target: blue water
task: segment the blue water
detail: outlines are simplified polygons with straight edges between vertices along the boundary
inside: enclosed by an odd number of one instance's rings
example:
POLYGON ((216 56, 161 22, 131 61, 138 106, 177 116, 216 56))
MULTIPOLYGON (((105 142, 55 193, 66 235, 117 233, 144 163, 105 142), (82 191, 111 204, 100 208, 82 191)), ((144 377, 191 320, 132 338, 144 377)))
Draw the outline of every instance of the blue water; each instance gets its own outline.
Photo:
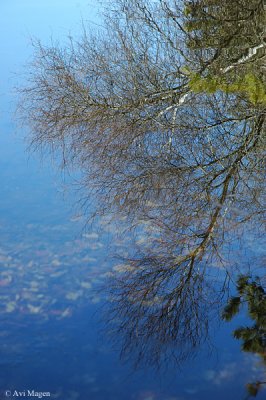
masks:
MULTIPOLYGON (((237 320, 231 324, 211 327, 212 347, 204 346, 193 359, 178 367, 172 365, 159 371, 147 367, 134 371, 130 361, 125 364, 119 358, 119 344, 114 348, 105 328, 102 309, 104 293, 98 289, 116 262, 109 253, 108 241, 112 235, 103 223, 84 230, 84 219, 75 205, 79 196, 71 186, 65 193, 64 188, 69 179, 46 159, 41 162, 39 155, 29 155, 23 137, 27 134, 15 126, 12 117, 16 96, 10 92, 13 85, 23 80, 22 75, 12 75, 23 70, 23 64, 30 55, 29 36, 36 36, 47 42, 51 35, 61 39, 70 29, 75 30, 82 13, 89 20, 97 21, 93 5, 83 1, 78 2, 17 0, 12 2, 2 1, 0 7, 0 28, 2 40, 0 47, 2 63, 0 98, 0 347, 0 399, 21 397, 29 398, 27 391, 50 392, 50 398, 66 400, 194 400, 225 399, 232 400, 245 398, 245 384, 260 376, 259 358, 240 352, 240 344, 232 338, 231 332, 242 320, 237 320)), ((261 392, 258 396, 261 400, 266 392, 261 392)), ((120 242, 115 244, 119 250, 120 242)))

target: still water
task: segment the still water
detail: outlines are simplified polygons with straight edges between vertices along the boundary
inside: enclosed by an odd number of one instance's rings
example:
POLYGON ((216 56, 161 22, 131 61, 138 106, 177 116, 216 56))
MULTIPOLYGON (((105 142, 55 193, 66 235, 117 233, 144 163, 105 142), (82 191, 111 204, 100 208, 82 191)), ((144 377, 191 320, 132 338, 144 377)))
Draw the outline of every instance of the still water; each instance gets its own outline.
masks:
MULTIPOLYGON (((103 223, 96 229, 89 228, 84 232, 82 218, 75 214, 72 206, 77 199, 69 190, 64 197, 60 191, 60 177, 45 162, 41 168, 38 159, 29 158, 22 143, 13 133, 12 126, 3 125, 1 131, 0 181, 2 194, 0 201, 0 235, 1 239, 0 254, 0 318, 1 322, 0 337, 0 380, 1 398, 6 398, 5 391, 9 390, 13 395, 20 391, 50 392, 52 398, 109 400, 114 399, 158 400, 205 399, 245 399, 245 383, 260 376, 258 358, 241 352, 239 344, 231 335, 232 329, 241 321, 225 326, 216 326, 213 330, 212 346, 201 350, 195 358, 180 366, 156 371, 148 367, 134 371, 130 362, 125 365, 119 360, 119 348, 114 348, 104 328, 101 314, 104 295, 96 288, 105 278, 107 272, 116 267, 116 261, 108 255, 107 234, 103 223)), ((258 396, 263 399, 263 391, 258 396)))
MULTIPOLYGON (((111 256, 108 243, 115 240, 115 235, 103 221, 84 230, 84 220, 73 206, 77 200, 77 194, 70 190, 65 193, 62 184, 65 178, 46 159, 41 163, 37 156, 28 154, 20 132, 16 130, 11 120, 10 91, 14 80, 10 71, 20 69, 30 52, 26 39, 28 33, 47 39, 51 33, 61 36, 67 32, 67 27, 73 29, 87 2, 70 2, 66 4, 61 1, 36 2, 30 0, 1 3, 1 21, 2 37, 1 51, 6 60, 1 77, 0 163, 0 393, 0 399, 37 396, 42 392, 50 394, 50 398, 66 400, 177 400, 242 399, 246 398, 245 383, 263 378, 259 357, 240 352, 240 343, 232 338, 232 330, 245 321, 243 315, 229 324, 211 326, 211 344, 203 346, 194 358, 179 366, 171 365, 158 371, 150 367, 133 370, 131 362, 124 363, 120 360, 119 336, 115 347, 112 343, 106 329, 103 316, 104 291, 99 289, 110 271, 117 268, 118 261, 111 256)), ((91 4, 89 19, 96 18, 91 4)), ((115 245, 121 254, 122 242, 116 242, 115 245)), ((260 391, 258 398, 263 399, 266 391, 260 391)))

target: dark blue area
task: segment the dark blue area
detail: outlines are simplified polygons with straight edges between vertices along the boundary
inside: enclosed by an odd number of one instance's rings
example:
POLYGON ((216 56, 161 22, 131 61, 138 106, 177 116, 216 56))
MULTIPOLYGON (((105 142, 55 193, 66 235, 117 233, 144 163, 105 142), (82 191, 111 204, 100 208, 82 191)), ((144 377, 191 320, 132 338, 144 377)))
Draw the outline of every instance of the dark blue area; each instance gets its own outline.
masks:
POLYGON ((0 287, 1 304, 0 321, 0 387, 3 395, 5 390, 34 390, 38 392, 51 392, 53 398, 68 399, 122 400, 127 399, 145 400, 218 399, 239 400, 245 397, 244 385, 251 377, 258 362, 253 357, 241 354, 239 344, 231 335, 232 329, 244 321, 242 316, 235 320, 233 324, 212 327, 212 347, 206 346, 191 360, 180 366, 172 365, 159 371, 147 367, 134 371, 130 362, 125 365, 119 360, 119 345, 114 348, 104 328, 101 297, 94 287, 88 289, 81 286, 84 282, 96 282, 104 278, 104 272, 111 270, 114 260, 108 260, 104 240, 101 248, 96 234, 81 239, 82 223, 70 221, 72 204, 75 199, 70 190, 65 198, 57 192, 60 179, 47 164, 40 168, 39 160, 29 159, 22 143, 12 135, 12 129, 5 126, 1 141, 0 181, 2 192, 0 203, 1 238, 0 287), (86 241, 92 241, 91 248, 85 246, 86 241))

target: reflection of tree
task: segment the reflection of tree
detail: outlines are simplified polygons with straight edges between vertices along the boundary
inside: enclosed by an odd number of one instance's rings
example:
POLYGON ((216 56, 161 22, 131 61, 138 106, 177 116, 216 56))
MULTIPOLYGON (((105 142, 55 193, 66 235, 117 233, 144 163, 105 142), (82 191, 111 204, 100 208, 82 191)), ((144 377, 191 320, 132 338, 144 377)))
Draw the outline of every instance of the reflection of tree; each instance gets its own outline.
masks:
POLYGON ((112 329, 119 342, 122 336, 122 357, 127 358, 132 356, 136 364, 165 365, 171 361, 179 363, 193 355, 200 345, 208 339, 208 327, 210 319, 218 310, 223 293, 217 284, 216 291, 213 287, 213 280, 206 279, 203 272, 199 269, 190 269, 176 261, 174 257, 153 254, 155 249, 151 246, 149 255, 143 254, 132 260, 126 260, 126 264, 112 276, 108 283, 109 298, 110 302, 107 306, 108 327, 112 329))
MULTIPOLYGON (((236 297, 232 297, 225 308, 222 316, 224 320, 229 321, 238 313, 241 305, 247 304, 249 317, 255 322, 252 326, 240 327, 234 331, 234 337, 238 339, 242 340, 242 351, 258 354, 261 358, 264 364, 266 365, 266 294, 265 290, 261 284, 259 278, 253 280, 248 276, 240 276, 237 282, 237 290, 238 294, 236 297)), ((250 395, 256 396, 261 386, 266 384, 265 380, 247 384, 247 388, 250 395)))
POLYGON ((251 220, 258 221, 263 211, 262 203, 265 112, 264 41, 263 4, 261 0, 240 0, 236 2, 163 0, 157 1, 131 0, 115 0, 107 14, 105 27, 99 34, 92 35, 85 31, 79 41, 71 41, 64 49, 56 45, 46 47, 38 43, 27 86, 23 91, 22 111, 24 117, 32 127, 33 145, 62 150, 64 166, 73 161, 83 170, 85 187, 98 196, 98 213, 118 212, 127 217, 137 230, 148 222, 150 229, 145 235, 149 249, 143 249, 143 254, 129 265, 132 269, 114 283, 119 305, 117 311, 128 323, 122 323, 134 348, 134 340, 141 335, 146 339, 145 345, 152 346, 153 357, 159 358, 159 344, 178 341, 181 354, 199 344, 206 331, 208 307, 219 302, 219 291, 215 296, 211 277, 207 278, 206 261, 221 261, 221 248, 229 240, 231 230, 251 220))
POLYGON ((185 12, 191 2, 170 0, 153 2, 138 0, 116 0, 109 11, 104 29, 99 36, 85 32, 78 42, 71 41, 65 50, 56 45, 48 47, 37 44, 35 59, 30 70, 29 85, 23 92, 22 114, 32 127, 33 143, 52 149, 61 149, 64 163, 75 161, 83 169, 86 187, 99 197, 99 212, 114 210, 131 216, 136 225, 139 218, 153 221, 165 235, 174 235, 175 251, 175 264, 192 271, 206 254, 217 253, 230 228, 256 218, 262 213, 263 161, 263 137, 265 122, 265 101, 260 89, 256 99, 251 96, 253 90, 260 88, 264 65, 260 50, 244 62, 239 62, 230 69, 232 60, 227 58, 222 39, 209 46, 202 40, 202 49, 189 45, 199 34, 204 38, 208 29, 202 22, 202 15, 207 13, 213 22, 212 32, 221 31, 223 37, 229 35, 226 46, 241 59, 250 45, 263 45, 263 5, 261 0, 230 2, 197 1, 195 6, 200 24, 200 30, 193 12, 185 12), (230 86, 236 76, 243 80, 249 72, 254 75, 253 89, 244 82, 249 91, 243 91, 241 85, 230 86), (238 42, 252 25, 250 43, 238 42), (222 69, 225 82, 215 81, 222 69), (239 30, 235 27, 239 18, 239 30), (243 8, 251 11, 243 13, 243 8))

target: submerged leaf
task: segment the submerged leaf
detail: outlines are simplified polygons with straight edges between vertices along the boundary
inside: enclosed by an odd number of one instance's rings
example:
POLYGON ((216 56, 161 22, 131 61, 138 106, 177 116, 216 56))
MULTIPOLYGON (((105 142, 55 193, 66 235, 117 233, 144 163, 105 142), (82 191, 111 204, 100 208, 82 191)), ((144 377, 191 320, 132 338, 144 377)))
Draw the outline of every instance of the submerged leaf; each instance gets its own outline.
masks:
POLYGON ((86 289, 90 289, 92 286, 90 282, 84 282, 86 281, 80 283, 82 284, 80 285, 81 287, 86 289))
POLYGON ((66 299, 70 300, 74 300, 74 301, 78 299, 81 295, 82 297, 83 292, 82 291, 79 291, 75 292, 70 292, 66 294, 66 299))
POLYGON ((9 313, 13 312, 14 311, 16 307, 16 303, 14 302, 8 302, 6 305, 6 312, 9 313))
POLYGON ((31 313, 36 314, 40 312, 41 308, 40 306, 34 306, 30 304, 28 304, 28 308, 30 312, 31 313))

